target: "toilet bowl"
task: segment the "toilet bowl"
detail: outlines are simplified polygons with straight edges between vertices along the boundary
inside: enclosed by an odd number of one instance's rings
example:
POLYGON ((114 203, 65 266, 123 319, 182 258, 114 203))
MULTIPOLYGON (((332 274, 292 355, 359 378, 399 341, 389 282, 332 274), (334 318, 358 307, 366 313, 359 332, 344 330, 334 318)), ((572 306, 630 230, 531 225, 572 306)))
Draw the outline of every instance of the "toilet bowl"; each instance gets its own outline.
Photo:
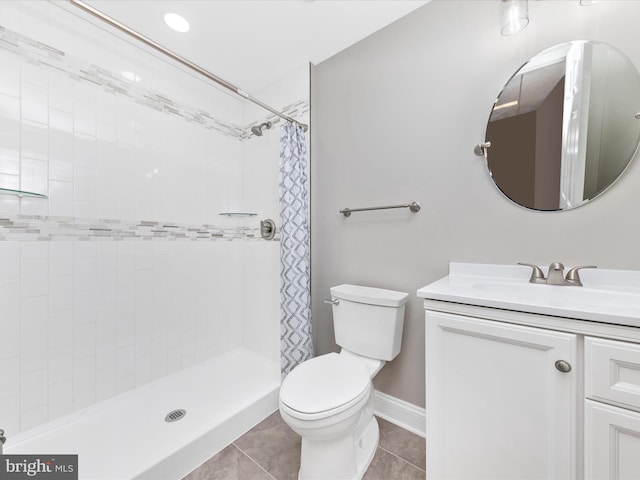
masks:
POLYGON ((285 379, 281 387, 279 407, 282 418, 302 439, 300 478, 305 480, 318 479, 360 479, 373 457, 378 441, 378 426, 373 413, 373 390, 370 373, 367 367, 346 355, 331 353, 304 362, 285 379))
POLYGON ((350 285, 331 288, 336 342, 343 347, 341 352, 322 355, 301 363, 284 379, 280 389, 279 407, 282 418, 302 439, 299 480, 357 480, 362 478, 375 453, 379 437, 378 425, 374 415, 372 380, 387 360, 391 360, 399 353, 405 304, 408 298, 407 293, 350 285))

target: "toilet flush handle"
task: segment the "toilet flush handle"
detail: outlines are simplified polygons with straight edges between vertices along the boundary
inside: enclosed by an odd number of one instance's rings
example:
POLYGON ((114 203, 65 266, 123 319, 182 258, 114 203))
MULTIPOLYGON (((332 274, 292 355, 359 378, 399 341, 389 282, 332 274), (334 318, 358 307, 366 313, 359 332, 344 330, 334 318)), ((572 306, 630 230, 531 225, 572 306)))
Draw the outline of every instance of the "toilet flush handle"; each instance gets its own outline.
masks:
POLYGON ((326 304, 339 305, 339 300, 337 299, 325 299, 324 302, 326 304))

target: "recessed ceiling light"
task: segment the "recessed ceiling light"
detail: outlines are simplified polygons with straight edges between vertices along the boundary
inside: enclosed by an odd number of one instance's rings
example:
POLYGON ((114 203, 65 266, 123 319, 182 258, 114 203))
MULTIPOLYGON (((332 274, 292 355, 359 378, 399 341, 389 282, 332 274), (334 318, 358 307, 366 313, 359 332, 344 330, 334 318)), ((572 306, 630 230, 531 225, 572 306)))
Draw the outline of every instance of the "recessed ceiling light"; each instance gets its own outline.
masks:
POLYGON ((189 22, 182 16, 175 13, 167 13, 164 17, 165 22, 169 27, 178 32, 183 33, 189 31, 190 27, 189 22))
POLYGON ((120 73, 125 79, 130 81, 133 82, 139 82, 141 81, 141 77, 140 77, 136 74, 134 72, 128 71, 124 71, 120 73))

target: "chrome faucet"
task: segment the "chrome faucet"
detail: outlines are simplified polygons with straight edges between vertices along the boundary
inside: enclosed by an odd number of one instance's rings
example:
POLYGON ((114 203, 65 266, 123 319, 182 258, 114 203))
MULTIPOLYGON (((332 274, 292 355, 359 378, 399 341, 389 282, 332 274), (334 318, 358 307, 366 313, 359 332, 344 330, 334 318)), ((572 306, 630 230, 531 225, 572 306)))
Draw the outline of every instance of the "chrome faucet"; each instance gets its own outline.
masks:
POLYGON ((571 269, 567 272, 566 277, 564 275, 564 265, 559 262, 554 262, 549 265, 547 278, 545 278, 544 274, 540 268, 534 264, 522 263, 517 264, 532 267, 532 274, 530 278, 530 283, 564 286, 583 286, 579 274, 579 269, 590 268, 597 268, 597 266, 588 265, 578 266, 571 269))

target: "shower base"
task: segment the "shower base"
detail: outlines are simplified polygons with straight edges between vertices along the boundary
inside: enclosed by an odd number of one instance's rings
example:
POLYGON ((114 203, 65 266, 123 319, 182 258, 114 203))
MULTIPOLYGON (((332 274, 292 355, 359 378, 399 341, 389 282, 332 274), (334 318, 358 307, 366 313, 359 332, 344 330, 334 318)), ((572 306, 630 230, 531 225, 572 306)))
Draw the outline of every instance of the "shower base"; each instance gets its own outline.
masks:
POLYGON ((278 408, 278 393, 280 385, 279 365, 275 362, 245 349, 236 349, 153 382, 9 438, 4 450, 4 454, 78 454, 79 479, 123 480, 132 479, 176 480, 183 477, 278 408), (187 412, 175 414, 176 409, 187 412))

